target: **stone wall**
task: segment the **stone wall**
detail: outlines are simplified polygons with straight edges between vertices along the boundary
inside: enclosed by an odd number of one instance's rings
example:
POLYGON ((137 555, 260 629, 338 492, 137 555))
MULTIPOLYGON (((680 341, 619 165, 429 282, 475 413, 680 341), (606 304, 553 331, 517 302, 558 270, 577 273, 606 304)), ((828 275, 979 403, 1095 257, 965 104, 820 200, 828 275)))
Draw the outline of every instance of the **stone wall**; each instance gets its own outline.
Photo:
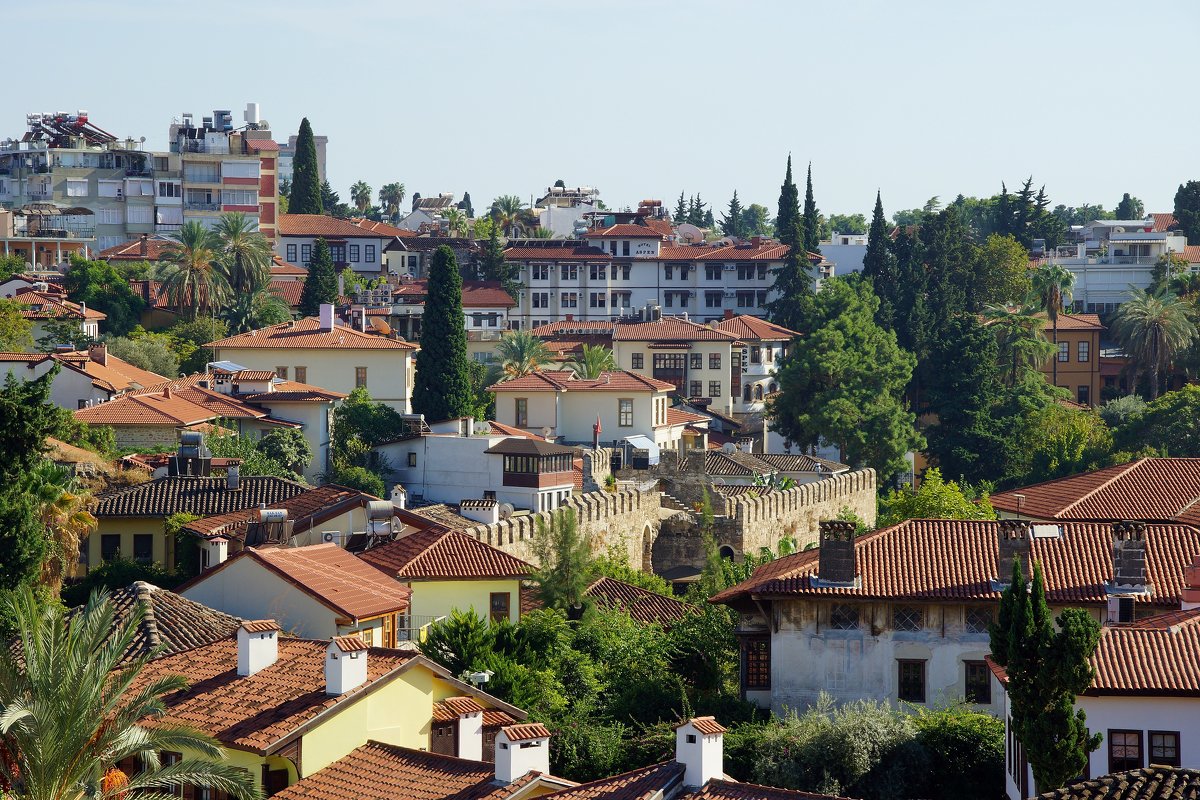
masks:
POLYGON ((178 429, 171 425, 113 425, 116 445, 121 448, 151 449, 157 447, 176 447, 178 440, 178 429))
MULTIPOLYGON (((612 493, 602 491, 573 496, 562 507, 576 510, 580 532, 591 538, 593 552, 600 553, 614 550, 625 555, 631 567, 647 570, 651 569, 651 549, 659 527, 660 505, 658 492, 623 491, 612 493)), ((546 511, 516 516, 493 524, 480 525, 467 529, 465 533, 536 565, 537 559, 531 544, 538 531, 538 519, 549 525, 551 514, 546 511)))

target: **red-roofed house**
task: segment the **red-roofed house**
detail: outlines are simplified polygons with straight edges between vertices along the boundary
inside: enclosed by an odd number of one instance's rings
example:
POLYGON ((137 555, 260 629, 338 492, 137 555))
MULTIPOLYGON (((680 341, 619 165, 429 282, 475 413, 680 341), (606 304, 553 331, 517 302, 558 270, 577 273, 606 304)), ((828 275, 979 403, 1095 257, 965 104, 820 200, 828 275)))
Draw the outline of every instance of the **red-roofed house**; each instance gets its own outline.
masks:
POLYGON ((721 329, 712 324, 704 325, 683 317, 664 316, 659 319, 637 322, 619 322, 614 327, 612 336, 614 355, 617 366, 672 384, 677 394, 687 398, 691 405, 712 408, 727 415, 734 412, 734 399, 742 394, 742 345, 736 334, 721 329))
POLYGON ((42 353, 24 354, 0 353, 0 373, 7 372, 22 380, 36 379, 47 373, 57 363, 61 368, 51 387, 51 403, 72 411, 94 405, 167 380, 164 376, 143 370, 108 353, 105 344, 97 344, 84 351, 47 354, 42 353))
POLYGON ((778 390, 776 367, 787 354, 791 341, 799 334, 763 319, 747 315, 736 315, 726 311, 726 317, 715 325, 717 329, 737 336, 742 345, 740 387, 733 392, 733 414, 740 418, 749 414, 761 414, 765 409, 765 398, 778 390))
POLYGON ((50 321, 65 320, 77 323, 84 337, 94 340, 99 339, 99 323, 106 319, 106 314, 68 300, 61 293, 29 289, 17 289, 9 299, 21 305, 21 316, 32 324, 32 335, 35 342, 47 334, 45 324, 50 321))
POLYGON ((324 238, 329 247, 335 265, 339 270, 348 267, 359 273, 376 276, 382 271, 384 249, 397 237, 387 232, 356 224, 351 221, 318 214, 282 214, 279 219, 276 252, 288 263, 306 267, 311 259, 312 248, 317 238, 324 238))

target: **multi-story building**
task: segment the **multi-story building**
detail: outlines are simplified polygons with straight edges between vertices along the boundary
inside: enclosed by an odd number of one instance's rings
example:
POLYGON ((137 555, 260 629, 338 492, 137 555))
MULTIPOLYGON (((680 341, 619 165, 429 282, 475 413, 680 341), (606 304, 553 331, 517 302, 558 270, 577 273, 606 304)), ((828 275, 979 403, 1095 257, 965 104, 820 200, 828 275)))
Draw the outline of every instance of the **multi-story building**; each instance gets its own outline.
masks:
POLYGON ((586 214, 594 211, 600 190, 585 186, 570 188, 555 185, 547 188, 545 194, 534 205, 537 214, 539 227, 550 231, 557 237, 576 237, 586 232, 586 214))
POLYGON ((324 239, 329 248, 335 267, 340 270, 348 267, 357 273, 378 277, 382 268, 384 251, 396 238, 387 231, 376 230, 370 226, 358 225, 351 221, 318 214, 284 214, 279 217, 276 251, 286 262, 307 267, 312 257, 313 246, 318 238, 324 239))
POLYGON ((613 330, 613 356, 618 367, 671 384, 679 395, 688 398, 691 404, 713 409, 727 415, 733 412, 734 398, 741 396, 742 364, 741 344, 736 335, 708 325, 703 325, 683 317, 664 317, 645 321, 615 324, 613 330))
MULTIPOLYGON (((293 179, 294 161, 298 136, 294 135, 288 137, 287 144, 279 144, 278 178, 280 182, 286 181, 290 183, 293 179)), ((328 137, 321 135, 313 135, 317 158, 318 179, 322 182, 326 180, 326 157, 328 141, 328 137)))
POLYGON ((55 271, 73 255, 87 257, 95 245, 95 215, 87 208, 63 208, 51 203, 33 203, 14 211, 0 209, 0 252, 6 256, 17 256, 36 269, 55 271))
POLYGON ((715 325, 716 329, 735 336, 742 343, 740 392, 733 392, 733 413, 739 420, 749 415, 760 415, 766 410, 765 398, 778 390, 777 367, 787 355, 790 342, 800 334, 768 321, 748 315, 734 315, 727 311, 727 317, 715 325))
POLYGON ((1106 328, 1095 313, 1060 314, 1057 319, 1056 334, 1048 321, 1043 334, 1049 339, 1057 339, 1057 351, 1050 361, 1043 365, 1042 370, 1048 381, 1068 390, 1079 404, 1095 407, 1102 402, 1101 392, 1100 350, 1102 333, 1106 328))

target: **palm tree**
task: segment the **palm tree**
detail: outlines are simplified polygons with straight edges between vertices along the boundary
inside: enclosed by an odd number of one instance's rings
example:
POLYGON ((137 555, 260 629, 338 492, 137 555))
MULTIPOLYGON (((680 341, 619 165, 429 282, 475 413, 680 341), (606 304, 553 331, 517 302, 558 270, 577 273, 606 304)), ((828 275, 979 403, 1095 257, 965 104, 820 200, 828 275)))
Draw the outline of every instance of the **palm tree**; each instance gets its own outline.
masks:
POLYGON ((1071 301, 1075 276, 1060 264, 1044 263, 1036 269, 1031 277, 1031 301, 1045 311, 1052 325, 1055 356, 1052 364, 1053 384, 1057 386, 1058 317, 1065 304, 1071 301))
POLYGON ((451 207, 445 211, 443 215, 451 235, 465 235, 468 226, 465 212, 459 208, 451 207))
POLYGON ((25 493, 32 496, 37 504, 39 519, 46 531, 48 548, 42 567, 41 583, 57 597, 64 576, 78 556, 80 543, 97 527, 97 519, 90 513, 91 495, 67 470, 46 459, 26 475, 25 493))
POLYGON ((217 258, 222 275, 233 292, 237 294, 252 294, 259 290, 266 289, 270 282, 270 268, 272 260, 272 249, 268 240, 259 232, 257 223, 240 213, 228 212, 220 216, 212 232, 216 240, 217 258))
POLYGON ((40 604, 31 588, 23 587, 4 600, 6 616, 16 624, 18 647, 0 647, 0 734, 5 752, 0 761, 0 784, 21 787, 17 795, 30 800, 114 800, 129 796, 161 800, 173 797, 179 785, 208 787, 242 798, 256 798, 260 795, 248 771, 225 762, 225 751, 216 740, 196 731, 163 720, 164 696, 187 687, 183 676, 139 679, 150 654, 125 659, 141 624, 142 610, 137 606, 120 622, 107 593, 96 592, 83 608, 72 613, 55 604, 40 604), (145 768, 135 775, 126 775, 115 766, 126 758, 137 758, 145 768), (161 763, 162 751, 195 754, 170 764, 161 763), (142 720, 157 717, 153 725, 142 725, 142 720))
POLYGON ((569 367, 579 379, 598 379, 603 372, 617 369, 612 349, 601 345, 594 345, 584 344, 578 357, 569 362, 569 367))
POLYGON ((502 235, 507 236, 512 235, 512 227, 516 224, 522 209, 522 202, 519 197, 511 195, 501 195, 494 200, 491 209, 491 215, 500 226, 502 235))
POLYGON ((172 243, 163 250, 161 258, 167 264, 160 275, 166 295, 175 308, 187 311, 192 318, 223 300, 228 288, 223 276, 216 266, 217 252, 219 245, 213 234, 198 221, 193 220, 184 223, 178 231, 168 236, 172 243))
POLYGON ((1152 400, 1158 396, 1160 385, 1160 374, 1168 369, 1175 355, 1186 349, 1197 337, 1197 328, 1190 316, 1187 303, 1164 291, 1156 294, 1132 288, 1128 300, 1119 307, 1114 316, 1111 329, 1115 338, 1137 367, 1148 376, 1152 400))
POLYGON ((539 226, 533 228, 529 233, 529 238, 540 239, 552 239, 556 238, 554 232, 549 228, 539 226))
POLYGON ((379 191, 379 200, 389 218, 394 218, 399 212, 400 206, 406 194, 406 188, 404 184, 400 182, 393 182, 384 185, 379 191))
POLYGON ((1023 376, 1038 370, 1052 357, 1056 357, 1057 348, 1044 337, 1045 320, 1038 315, 1038 309, 1031 306, 1014 308, 1001 304, 987 306, 984 313, 989 326, 995 333, 998 345, 997 361, 1001 374, 1007 376, 1006 382, 1010 387, 1019 384, 1023 376))
POLYGON ((500 357, 503 371, 508 378, 517 378, 539 370, 553 360, 553 354, 543 341, 525 330, 504 333, 495 350, 500 357))
POLYGON ((227 325, 230 333, 241 333, 270 325, 288 321, 292 318, 291 310, 281 299, 266 288, 235 295, 225 307, 222 316, 227 325))
POLYGON ((363 214, 370 206, 372 191, 371 187, 361 180, 354 183, 350 189, 350 193, 352 201, 359 212, 363 214))

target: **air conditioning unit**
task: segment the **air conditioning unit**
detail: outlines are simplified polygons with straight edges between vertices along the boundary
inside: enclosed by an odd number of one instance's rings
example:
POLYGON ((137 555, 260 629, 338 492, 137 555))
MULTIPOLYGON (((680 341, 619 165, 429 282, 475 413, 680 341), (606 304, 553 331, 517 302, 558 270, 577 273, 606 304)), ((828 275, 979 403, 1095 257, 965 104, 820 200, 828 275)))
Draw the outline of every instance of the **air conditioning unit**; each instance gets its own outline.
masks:
POLYGON ((733 299, 735 296, 735 292, 730 290, 726 290, 723 294, 724 294, 724 298, 729 299, 733 299))
POLYGON ((736 271, 736 264, 724 264, 723 267, 724 271, 736 271))

